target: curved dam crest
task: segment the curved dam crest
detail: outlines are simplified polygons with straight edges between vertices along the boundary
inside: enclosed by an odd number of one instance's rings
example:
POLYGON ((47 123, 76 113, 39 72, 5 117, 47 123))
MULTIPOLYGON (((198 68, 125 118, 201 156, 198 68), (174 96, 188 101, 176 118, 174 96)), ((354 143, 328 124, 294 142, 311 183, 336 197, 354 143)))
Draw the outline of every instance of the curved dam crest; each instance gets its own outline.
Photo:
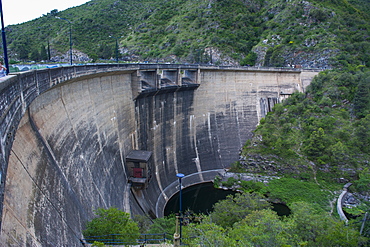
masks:
POLYGON ((178 191, 176 173, 182 173, 186 175, 182 182, 184 187, 213 180, 216 175, 223 172, 238 158, 239 150, 250 137, 258 122, 275 104, 295 91, 303 91, 318 71, 221 67, 210 67, 175 65, 142 65, 106 66, 77 66, 22 73, 12 77, 0 84, 2 99, 1 104, 2 195, 2 216, 0 242, 10 246, 81 246, 82 232, 85 223, 94 216, 93 210, 102 207, 116 207, 132 214, 146 214, 152 217, 161 217, 168 200, 178 191), (141 152, 142 158, 132 156, 133 151, 141 152))

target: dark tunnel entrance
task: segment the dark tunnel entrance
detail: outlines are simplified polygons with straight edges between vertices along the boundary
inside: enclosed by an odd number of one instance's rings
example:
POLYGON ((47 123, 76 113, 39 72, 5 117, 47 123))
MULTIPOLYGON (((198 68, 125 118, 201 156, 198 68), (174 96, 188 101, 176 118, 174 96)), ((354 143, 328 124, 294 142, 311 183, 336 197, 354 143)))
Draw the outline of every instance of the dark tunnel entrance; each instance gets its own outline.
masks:
MULTIPOLYGON (((213 205, 219 201, 225 199, 229 195, 233 195, 238 192, 230 190, 225 190, 214 188, 213 182, 209 182, 192 186, 187 188, 182 191, 183 197, 182 201, 183 205, 183 211, 190 210, 195 213, 202 213, 206 214, 210 213, 213 209, 213 205)), ((164 212, 164 216, 167 216, 173 213, 179 213, 179 193, 176 193, 168 202, 165 207, 164 212)), ((275 203, 271 202, 272 210, 276 212, 280 216, 288 216, 292 213, 290 209, 287 205, 280 203, 275 203)))
MULTIPOLYGON (((204 213, 206 214, 212 211, 212 208, 215 203, 226 198, 228 195, 237 193, 237 192, 230 190, 215 189, 212 182, 209 182, 196 185, 183 189, 182 193, 182 197, 183 209, 185 211, 189 209, 195 213, 204 213)), ((168 202, 165 207, 164 216, 168 216, 172 213, 176 213, 179 212, 179 193, 176 193, 168 202)))

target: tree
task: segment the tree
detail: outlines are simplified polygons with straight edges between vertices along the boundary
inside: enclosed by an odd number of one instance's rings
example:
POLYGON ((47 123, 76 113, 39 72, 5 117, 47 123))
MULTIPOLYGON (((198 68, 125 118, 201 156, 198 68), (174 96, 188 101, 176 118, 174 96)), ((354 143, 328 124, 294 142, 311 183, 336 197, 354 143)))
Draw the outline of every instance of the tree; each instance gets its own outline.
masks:
POLYGON ((127 245, 132 244, 136 244, 136 242, 139 237, 139 229, 137 224, 131 219, 129 214, 125 212, 119 210, 115 207, 107 209, 100 208, 95 211, 97 217, 86 223, 86 230, 83 231, 83 234, 89 243, 93 243, 95 241, 106 243, 111 242, 116 242, 116 244, 123 244, 127 245))
POLYGON ((149 230, 153 220, 151 220, 149 216, 145 215, 135 215, 133 219, 138 225, 140 233, 145 233, 149 230))
POLYGON ((320 22, 322 22, 326 20, 327 18, 327 16, 325 12, 321 9, 316 9, 314 8, 310 10, 309 16, 315 19, 320 22))
POLYGON ((265 56, 264 66, 282 67, 285 63, 284 57, 282 56, 284 49, 285 48, 281 45, 277 45, 277 46, 268 49, 265 56))
POLYGON ((50 15, 55 16, 57 15, 59 11, 57 9, 53 9, 50 13, 50 15))
POLYGON ((107 59, 111 58, 113 54, 112 49, 111 47, 104 43, 99 45, 98 54, 99 58, 106 59, 107 59))
POLYGON ((159 218, 157 218, 153 220, 153 224, 150 225, 148 231, 147 229, 146 233, 157 233, 155 234, 162 233, 167 233, 171 234, 175 233, 176 229, 176 218, 174 214, 172 214, 170 215, 165 217, 159 218))
POLYGON ((29 57, 32 61, 39 61, 40 59, 40 55, 39 51, 35 48, 30 52, 29 57))
POLYGON ((316 242, 317 242, 317 246, 344 246, 348 247, 365 246, 366 240, 365 238, 359 235, 359 231, 348 226, 346 226, 344 222, 337 222, 333 220, 332 221, 330 226, 324 234, 324 232, 319 235, 316 242))
POLYGON ((271 247, 276 246, 287 246, 292 243, 297 242, 296 238, 298 237, 291 234, 289 234, 289 224, 279 218, 279 216, 273 211, 269 209, 263 209, 265 210, 255 211, 247 216, 241 221, 236 223, 233 228, 230 232, 230 238, 238 240, 244 243, 252 243, 251 247, 252 246, 267 246, 271 247))
POLYGON ((340 141, 339 140, 336 144, 332 145, 329 149, 331 154, 331 158, 335 164, 339 163, 340 164, 344 164, 348 158, 348 151, 347 146, 340 141))
POLYGON ((299 236, 302 241, 315 242, 320 234, 325 234, 330 226, 331 221, 329 215, 324 213, 325 212, 317 207, 315 207, 309 203, 303 202, 295 202, 289 207, 292 209, 293 213, 289 219, 294 226, 291 229, 291 234, 299 236))
POLYGON ((293 213, 288 219, 288 223, 291 225, 289 233, 294 236, 299 236, 301 242, 306 242, 308 246, 361 246, 358 244, 365 240, 364 238, 360 238, 358 230, 355 229, 350 226, 346 226, 344 222, 336 220, 327 213, 319 209, 313 204, 300 202, 296 202, 291 205, 293 213))
POLYGON ((370 151, 370 114, 368 114, 368 115, 360 120, 357 124, 358 125, 355 130, 354 132, 355 138, 355 143, 352 145, 358 146, 362 152, 367 153, 369 153, 370 151))
POLYGON ((366 116, 366 115, 370 113, 370 99, 369 101, 370 95, 370 75, 366 78, 362 79, 358 85, 357 90, 354 96, 354 111, 356 115, 358 118, 362 118, 366 116))
POLYGON ((265 199, 265 198, 257 194, 251 193, 240 193, 242 194, 230 195, 224 200, 217 202, 214 206, 214 210, 210 216, 213 222, 220 226, 225 227, 223 228, 231 227, 234 223, 239 221, 252 212, 256 210, 260 210, 265 209, 270 207, 270 205, 265 199))
MULTIPOLYGON (((241 246, 236 240, 238 239, 229 238, 226 230, 222 227, 213 223, 206 219, 200 224, 191 224, 184 229, 184 233, 185 239, 183 240, 186 245, 190 246, 194 246, 225 247, 234 247, 241 246)), ((243 242, 242 246, 251 246, 252 245, 243 242)))
POLYGON ((24 60, 28 60, 29 52, 31 49, 31 45, 29 39, 27 41, 27 38, 23 37, 19 37, 17 41, 14 42, 10 45, 11 49, 15 50, 18 55, 19 59, 24 60))
POLYGON ((313 131, 307 141, 307 143, 305 147, 305 151, 308 157, 312 159, 317 158, 322 155, 323 155, 323 153, 326 148, 325 137, 325 133, 323 129, 321 128, 320 127, 317 131, 313 131))
POLYGON ((254 52, 249 52, 245 58, 241 61, 240 65, 243 66, 254 66, 257 59, 257 54, 254 52))
POLYGON ((43 60, 48 60, 48 56, 49 57, 45 46, 43 44, 40 49, 40 59, 43 60))
POLYGON ((359 173, 359 179, 355 181, 354 182, 355 186, 358 191, 366 193, 366 192, 370 194, 369 192, 370 184, 370 170, 367 166, 364 170, 359 173))

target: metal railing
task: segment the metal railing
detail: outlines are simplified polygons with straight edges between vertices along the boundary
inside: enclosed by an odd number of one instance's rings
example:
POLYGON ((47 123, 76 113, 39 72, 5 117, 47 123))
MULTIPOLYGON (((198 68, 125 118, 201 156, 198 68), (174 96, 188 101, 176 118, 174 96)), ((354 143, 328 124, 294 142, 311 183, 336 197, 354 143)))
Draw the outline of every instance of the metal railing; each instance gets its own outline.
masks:
POLYGON ((157 244, 173 240, 173 236, 171 234, 165 233, 160 233, 156 234, 141 234, 139 239, 134 240, 130 241, 128 235, 120 234, 114 234, 95 236, 86 236, 86 238, 82 239, 84 242, 89 243, 100 242, 105 244, 114 245, 127 245, 148 244, 157 244))

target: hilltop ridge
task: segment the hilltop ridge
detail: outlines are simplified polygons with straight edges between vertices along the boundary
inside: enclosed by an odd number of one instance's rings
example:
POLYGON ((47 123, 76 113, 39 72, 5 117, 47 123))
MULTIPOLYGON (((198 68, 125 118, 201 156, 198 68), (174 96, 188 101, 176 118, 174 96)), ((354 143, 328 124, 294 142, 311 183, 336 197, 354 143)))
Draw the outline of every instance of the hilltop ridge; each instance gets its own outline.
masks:
POLYGON ((369 66, 370 46, 369 2, 362 0, 309 1, 293 0, 225 0, 221 1, 211 0, 177 0, 169 1, 149 0, 129 1, 105 0, 93 0, 82 5, 59 12, 54 10, 37 19, 22 24, 8 26, 6 30, 8 39, 10 59, 14 62, 19 61, 34 61, 49 60, 59 62, 68 60, 69 38, 69 23, 54 17, 59 16, 72 22, 72 35, 74 58, 77 62, 107 60, 115 61, 116 41, 119 47, 119 61, 135 61, 193 63, 207 63, 227 65, 253 65, 278 67, 296 65, 318 68, 331 68, 349 64, 369 66))

